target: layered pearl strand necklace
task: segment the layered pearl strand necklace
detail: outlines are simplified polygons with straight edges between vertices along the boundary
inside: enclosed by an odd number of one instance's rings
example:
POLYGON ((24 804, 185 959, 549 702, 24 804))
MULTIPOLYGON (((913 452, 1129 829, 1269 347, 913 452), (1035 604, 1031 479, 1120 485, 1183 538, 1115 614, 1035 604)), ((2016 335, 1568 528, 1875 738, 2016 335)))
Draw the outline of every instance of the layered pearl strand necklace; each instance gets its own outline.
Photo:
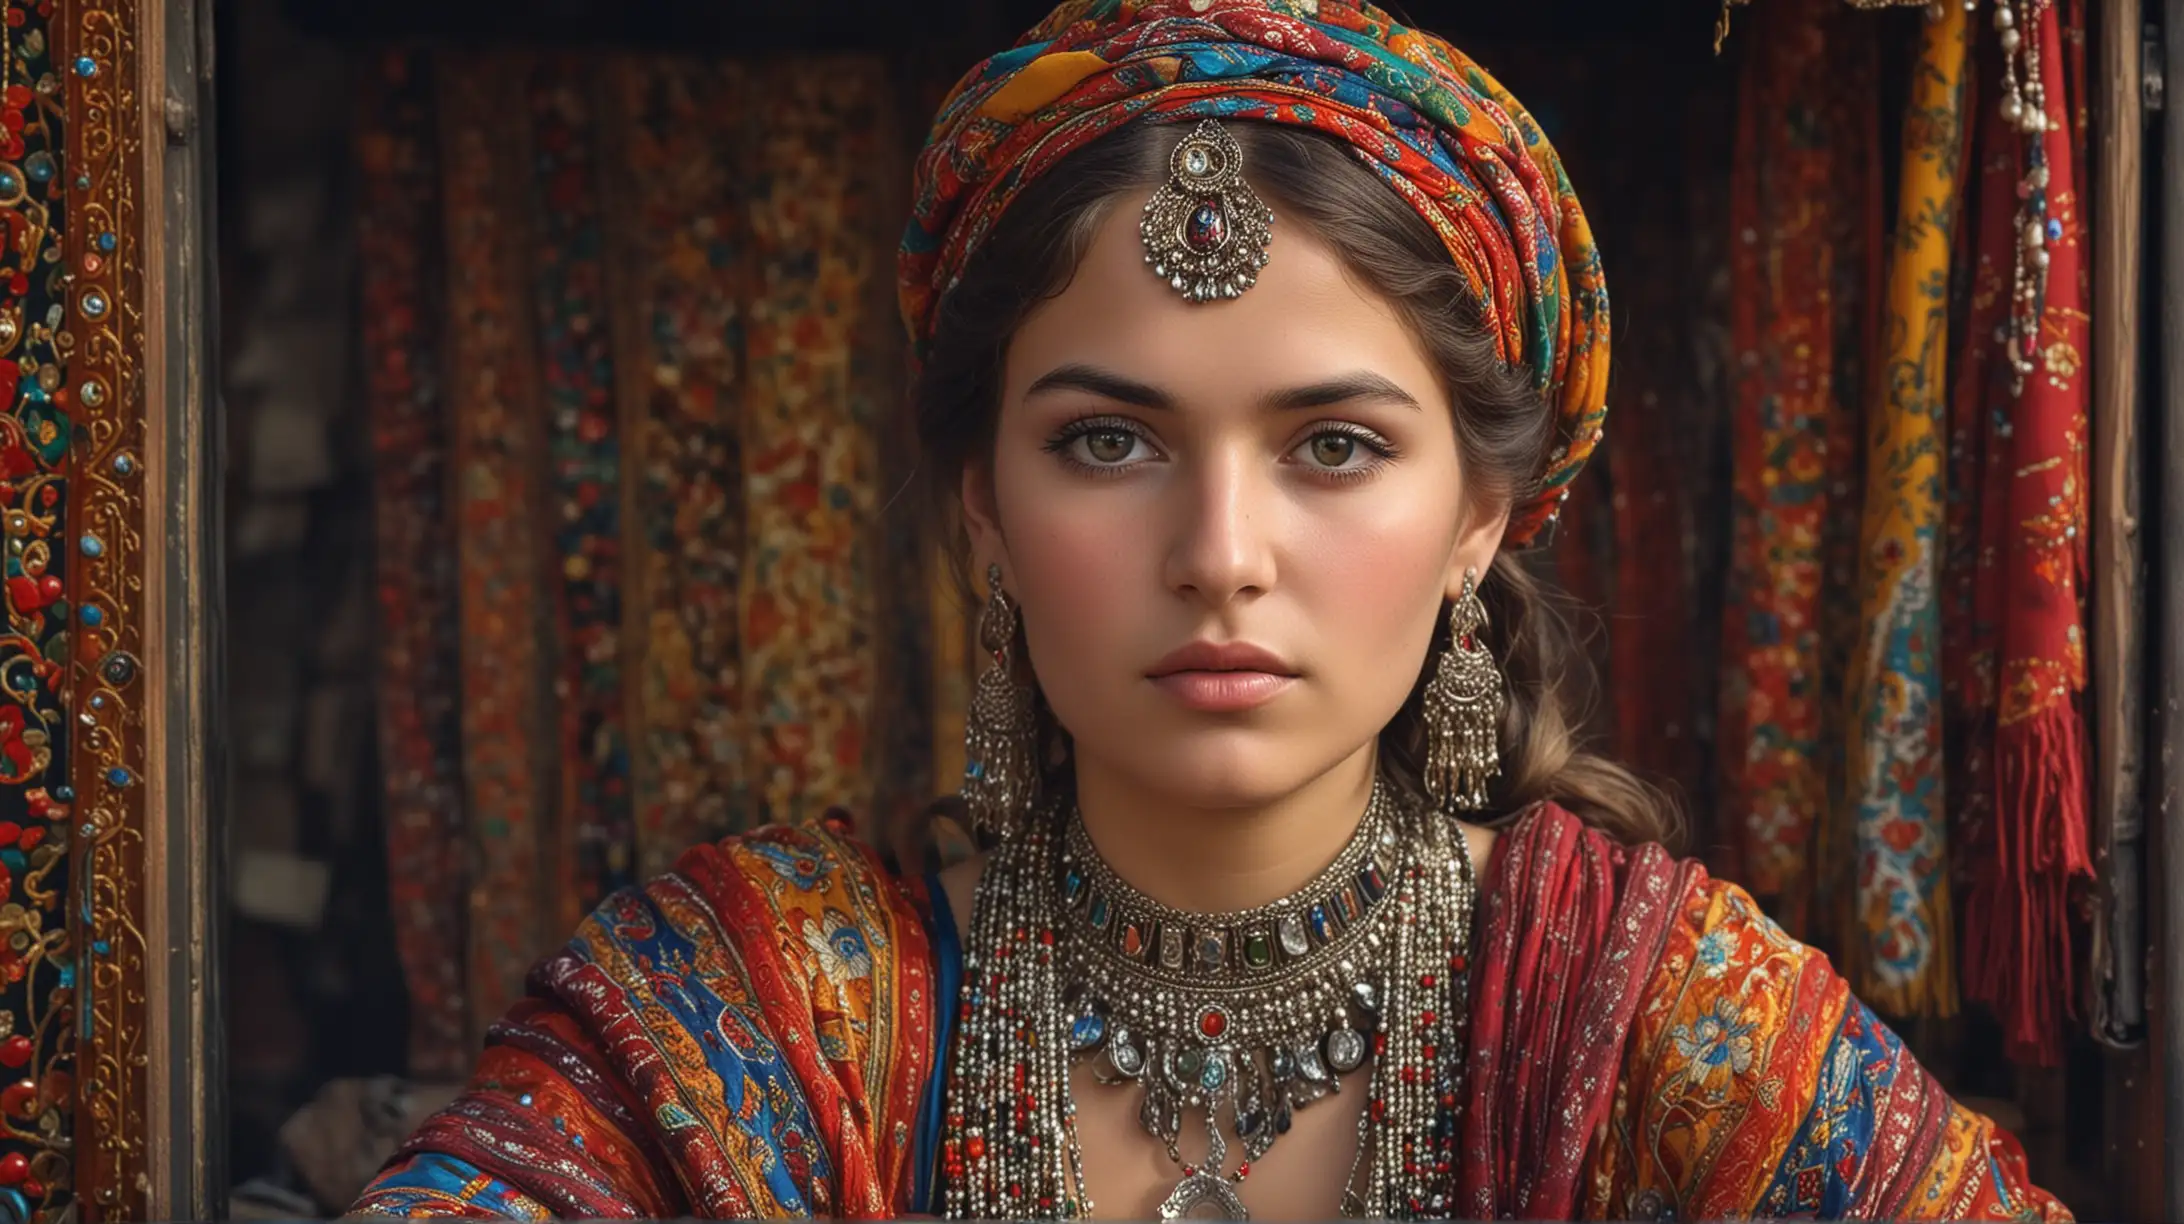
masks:
POLYGON ((944 1206, 953 1218, 1072 1218, 1090 1215, 1070 1084, 1073 1063, 1091 1061, 1100 1080, 1141 1091, 1140 1121, 1179 1165, 1180 1181, 1160 1207, 1165 1219, 1213 1208, 1226 1218, 1248 1218, 1237 1187, 1289 1126, 1293 1112, 1340 1090, 1342 1074, 1372 1062, 1356 1157, 1343 1200, 1344 1214, 1395 1219, 1445 1213, 1450 1204, 1462 1070, 1468 945, 1477 886, 1466 844, 1454 821, 1411 802, 1382 780, 1349 844, 1309 884, 1279 901, 1239 913, 1200 914, 1164 906, 1131 888, 1102 860, 1075 812, 1045 811, 999 847, 980 877, 966 953, 943 1152, 944 1206), (1186 1160, 1180 1146, 1189 1116, 1202 1118, 1208 1143, 1203 1160, 1186 1160), (1227 1167, 1232 1134, 1244 1149, 1236 1168, 1227 1167))

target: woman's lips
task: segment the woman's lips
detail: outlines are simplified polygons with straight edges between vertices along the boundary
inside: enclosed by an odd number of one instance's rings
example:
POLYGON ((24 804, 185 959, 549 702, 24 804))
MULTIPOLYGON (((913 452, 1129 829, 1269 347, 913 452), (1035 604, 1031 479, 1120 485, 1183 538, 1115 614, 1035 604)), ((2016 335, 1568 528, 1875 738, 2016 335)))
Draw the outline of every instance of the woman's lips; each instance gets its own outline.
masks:
POLYGON ((1216 671, 1184 670, 1153 677, 1153 683, 1188 708, 1205 712, 1233 712, 1251 709, 1270 701, 1295 682, 1298 677, 1259 671, 1216 671))

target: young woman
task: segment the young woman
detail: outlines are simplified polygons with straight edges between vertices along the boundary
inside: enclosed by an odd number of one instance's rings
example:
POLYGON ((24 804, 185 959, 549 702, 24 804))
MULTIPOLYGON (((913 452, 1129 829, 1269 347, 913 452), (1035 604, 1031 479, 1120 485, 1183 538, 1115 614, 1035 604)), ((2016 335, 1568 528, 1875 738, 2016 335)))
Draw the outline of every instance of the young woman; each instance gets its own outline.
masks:
POLYGON ((1515 552, 1538 538, 1603 427, 1609 307, 1587 224, 1553 151, 1515 100, 1453 47, 1351 0, 1075 0, 966 78, 935 124, 900 265, 905 314, 918 342, 920 441, 983 604, 990 662, 973 699, 962 805, 987 852, 931 876, 898 872, 838 829, 772 830, 689 851, 672 875, 612 898, 535 975, 532 996, 494 1029, 468 1093, 418 1133, 358 1205, 366 1213, 477 1216, 1163 1216, 2068 1218, 2026 1175, 2015 1141, 1951 1101, 1817 955, 1783 936, 1742 892, 1661 851, 1672 810, 1627 772, 1576 747, 1563 680, 1569 648, 1515 552))

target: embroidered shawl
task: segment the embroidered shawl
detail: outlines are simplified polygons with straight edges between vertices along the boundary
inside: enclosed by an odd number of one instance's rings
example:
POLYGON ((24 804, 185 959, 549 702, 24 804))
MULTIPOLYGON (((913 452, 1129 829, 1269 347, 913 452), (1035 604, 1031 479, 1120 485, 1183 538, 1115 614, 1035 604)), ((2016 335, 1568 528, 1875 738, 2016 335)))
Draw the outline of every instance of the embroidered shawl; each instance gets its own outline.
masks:
MULTIPOLYGON (((773 829, 688 852, 673 873, 610 898, 531 978, 531 995, 494 1028, 467 1093, 413 1136, 354 1208, 359 1214, 484 1217, 895 1216, 918 1209, 919 1163, 931 1155, 925 1105, 936 1062, 936 991, 952 941, 930 937, 931 902, 921 884, 897 880, 839 828, 773 829)), ((1711 1218, 1752 1215, 2069 1219, 2064 1207, 2029 1184, 2016 1141, 1950 1100, 1817 954, 1787 938, 1743 892, 1652 846, 1626 850, 1557 808, 1531 814, 1503 836, 1490 871, 1473 987, 1472 1070, 1462 1111, 1465 1161, 1451 1176, 1461 1213, 1479 1218, 1711 1218)))

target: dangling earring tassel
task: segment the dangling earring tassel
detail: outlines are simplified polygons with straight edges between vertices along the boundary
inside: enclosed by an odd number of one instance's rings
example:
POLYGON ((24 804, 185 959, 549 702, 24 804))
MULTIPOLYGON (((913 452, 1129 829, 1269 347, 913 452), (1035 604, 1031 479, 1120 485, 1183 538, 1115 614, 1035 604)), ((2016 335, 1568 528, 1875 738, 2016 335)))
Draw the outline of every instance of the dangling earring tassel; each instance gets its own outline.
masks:
POLYGON ((1035 755, 1036 726, 1032 687, 1015 679, 1010 659, 1016 628, 1016 612, 1002 588, 1000 566, 988 566, 989 595, 979 619, 980 643, 990 659, 977 681, 966 718, 966 766, 960 792, 974 830, 1003 837, 1014 830, 1031 807, 1037 779, 1035 755))
POLYGON ((1438 658, 1435 674, 1423 694, 1428 759, 1423 783, 1438 808, 1477 811, 1487 806, 1487 784, 1501 774, 1498 738, 1505 697, 1503 678, 1480 637, 1489 617, 1477 590, 1475 571, 1467 571, 1463 591, 1449 607, 1450 642, 1438 658))

